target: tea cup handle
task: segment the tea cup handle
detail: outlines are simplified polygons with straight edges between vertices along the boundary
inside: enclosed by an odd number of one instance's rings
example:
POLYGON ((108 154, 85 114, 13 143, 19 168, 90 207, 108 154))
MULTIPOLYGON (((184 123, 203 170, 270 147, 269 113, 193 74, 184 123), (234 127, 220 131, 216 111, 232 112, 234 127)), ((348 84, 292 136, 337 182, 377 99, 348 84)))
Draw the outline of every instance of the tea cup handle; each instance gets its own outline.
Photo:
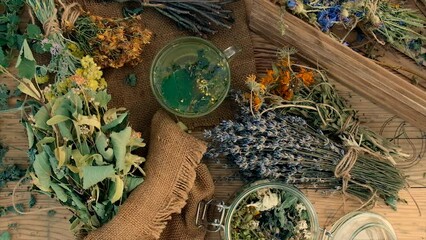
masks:
POLYGON ((231 46, 227 48, 223 51, 223 52, 227 60, 229 60, 237 53, 241 52, 243 50, 240 48, 235 46, 231 46))

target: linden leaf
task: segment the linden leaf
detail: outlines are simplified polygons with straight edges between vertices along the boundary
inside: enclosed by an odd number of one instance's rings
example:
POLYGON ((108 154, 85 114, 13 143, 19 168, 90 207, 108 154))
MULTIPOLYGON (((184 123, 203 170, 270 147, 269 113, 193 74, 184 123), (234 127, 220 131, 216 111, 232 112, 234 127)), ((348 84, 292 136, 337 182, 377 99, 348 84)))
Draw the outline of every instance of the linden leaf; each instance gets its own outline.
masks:
POLYGON ((34 134, 33 130, 31 126, 28 122, 25 122, 24 124, 26 129, 28 140, 29 145, 28 147, 29 149, 33 147, 35 141, 34 140, 34 134))
POLYGON ((98 128, 96 129, 100 129, 101 128, 99 119, 94 115, 90 116, 87 116, 79 115, 77 119, 77 122, 79 126, 84 125, 92 126, 98 128))
MULTIPOLYGON (((36 127, 45 130, 49 130, 51 127, 45 122, 50 119, 48 111, 45 107, 41 107, 34 116, 35 122, 36 127)), ((47 108, 49 109, 49 104, 46 104, 47 108)))
POLYGON ((47 121, 46 123, 51 126, 57 124, 61 123, 70 119, 71 118, 61 115, 56 115, 54 116, 47 121))
POLYGON ((39 101, 41 101, 41 94, 34 85, 33 82, 26 78, 24 78, 17 87, 21 92, 26 94, 31 97, 39 101))
POLYGON ((38 187, 43 191, 50 192, 51 178, 51 170, 49 162, 47 153, 45 152, 41 152, 43 153, 38 154, 35 156, 35 160, 33 164, 33 167, 40 184, 38 187))
POLYGON ((68 162, 70 156, 69 152, 69 148, 68 148, 65 146, 60 146, 62 147, 57 147, 55 150, 55 156, 58 161, 58 168, 60 168, 67 162, 68 162))
POLYGON ((110 161, 113 159, 114 154, 113 149, 108 147, 108 139, 104 133, 100 132, 98 132, 97 134, 96 141, 95 139, 97 149, 102 156, 103 156, 105 160, 110 161))
POLYGON ((126 179, 126 188, 127 192, 130 192, 138 186, 144 181, 144 179, 139 177, 135 177, 127 176, 126 179))
MULTIPOLYGON (((108 123, 101 128, 103 132, 105 132, 114 128, 118 126, 124 122, 126 122, 125 120, 127 119, 128 113, 126 112, 117 117, 112 121, 108 123)), ((104 116, 104 120, 106 123, 105 119, 106 113, 104 116)))
POLYGON ((54 183, 53 184, 52 182, 51 187, 55 193, 57 198, 61 201, 65 203, 68 199, 68 197, 64 190, 58 185, 54 183))
MULTIPOLYGON (((26 39, 24 39, 15 67, 18 69, 18 76, 22 78, 32 79, 35 76, 36 72, 36 62, 26 39)), ((34 99, 40 100, 40 98, 36 98, 34 99)))
POLYGON ((120 171, 125 169, 125 167, 126 147, 129 141, 131 134, 131 129, 132 128, 128 127, 123 130, 123 131, 119 132, 115 132, 111 133, 110 138, 111 136, 111 143, 113 147, 114 154, 116 161, 116 168, 120 171))
POLYGON ((123 195, 124 187, 124 183, 122 179, 118 176, 117 175, 112 179, 114 179, 114 183, 113 181, 112 186, 109 193, 109 198, 111 202, 111 203, 115 203, 116 201, 120 200, 123 195))
POLYGON ((95 96, 95 102, 99 103, 99 106, 102 108, 106 108, 107 106, 107 105, 111 99, 111 95, 107 94, 106 90, 98 92, 97 92, 95 96))
POLYGON ((106 166, 85 166, 83 169, 83 187, 84 189, 88 189, 92 186, 106 179, 107 178, 114 176, 115 172, 113 166, 114 165, 108 165, 106 166))

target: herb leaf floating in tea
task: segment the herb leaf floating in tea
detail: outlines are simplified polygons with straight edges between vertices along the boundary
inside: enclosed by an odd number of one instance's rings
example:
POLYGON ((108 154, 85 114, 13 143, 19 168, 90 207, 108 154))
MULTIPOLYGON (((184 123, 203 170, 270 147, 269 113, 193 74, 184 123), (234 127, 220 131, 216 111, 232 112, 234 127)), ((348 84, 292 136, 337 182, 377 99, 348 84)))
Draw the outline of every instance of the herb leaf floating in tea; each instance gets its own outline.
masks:
POLYGON ((237 95, 236 100, 241 110, 234 121, 224 121, 212 130, 205 132, 205 137, 211 142, 206 156, 213 159, 224 156, 236 164, 245 177, 252 180, 263 179, 280 179, 292 184, 307 184, 335 189, 342 189, 345 194, 349 194, 361 202, 370 205, 380 198, 388 204, 395 208, 395 201, 399 200, 398 193, 405 185, 405 179, 401 172, 390 163, 368 153, 364 153, 357 148, 345 147, 326 137, 321 130, 312 127, 302 118, 285 114, 278 109, 269 111, 262 115, 252 113, 249 103, 241 95, 237 95), (354 155, 353 150, 360 151, 354 155))

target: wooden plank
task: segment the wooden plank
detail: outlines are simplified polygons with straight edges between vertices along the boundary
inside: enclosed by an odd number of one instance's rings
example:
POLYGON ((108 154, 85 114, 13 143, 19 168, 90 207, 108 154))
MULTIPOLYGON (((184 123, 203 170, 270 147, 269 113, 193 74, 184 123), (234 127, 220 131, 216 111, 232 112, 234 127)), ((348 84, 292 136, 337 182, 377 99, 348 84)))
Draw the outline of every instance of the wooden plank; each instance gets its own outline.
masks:
POLYGON ((279 7, 266 0, 254 0, 250 17, 250 28, 255 32, 274 44, 278 46, 282 46, 286 43, 297 48, 302 55, 308 60, 317 63, 325 69, 337 80, 366 98, 383 107, 421 129, 426 130, 426 92, 380 66, 376 64, 371 60, 357 54, 349 48, 337 42, 308 24, 294 16, 290 14, 286 14, 282 15, 279 7), (281 36, 280 22, 285 23, 285 34, 281 36), (272 22, 277 24, 269 24, 272 22))
MULTIPOLYGON (((49 240, 57 240, 74 239, 73 234, 70 230, 70 224, 67 220, 71 217, 71 213, 65 209, 56 209, 56 214, 52 216, 48 216, 48 212, 41 209, 56 207, 61 207, 59 203, 45 195, 34 194, 37 200, 37 204, 31 210, 28 206, 30 195, 28 191, 29 183, 18 188, 15 195, 16 202, 24 205, 25 212, 30 213, 27 215, 19 215, 12 213, 0 218, 0 233, 7 230, 11 233, 13 239, 49 240), (16 224, 16 227, 10 227, 11 224, 16 224)), ((8 184, 7 187, 0 189, 0 206, 12 206, 12 199, 11 195, 15 184, 8 184)))

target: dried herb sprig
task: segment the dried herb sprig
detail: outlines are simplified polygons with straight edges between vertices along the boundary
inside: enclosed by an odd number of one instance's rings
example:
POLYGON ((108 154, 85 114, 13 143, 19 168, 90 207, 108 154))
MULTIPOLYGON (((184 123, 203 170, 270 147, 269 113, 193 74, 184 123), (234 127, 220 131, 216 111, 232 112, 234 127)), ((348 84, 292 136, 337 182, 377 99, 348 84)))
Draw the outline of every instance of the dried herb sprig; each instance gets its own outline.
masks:
POLYGON ((293 184, 308 184, 337 189, 342 189, 345 194, 352 195, 366 206, 373 203, 379 198, 385 200, 387 204, 395 208, 397 199, 399 201, 398 193, 405 185, 405 180, 401 172, 388 162, 380 160, 373 155, 363 153, 359 146, 345 147, 326 137, 320 129, 310 127, 304 119, 286 114, 278 110, 271 110, 262 115, 258 114, 253 115, 248 101, 242 95, 237 95, 236 100, 241 110, 235 121, 224 121, 211 131, 206 131, 205 136, 211 142, 206 156, 214 159, 224 155, 237 165, 243 174, 250 179, 262 179, 267 178, 280 179, 293 184))
MULTIPOLYGON (((227 4, 237 1, 235 0, 161 0, 142 1, 138 1, 142 7, 152 7, 165 16, 176 22, 178 26, 203 37, 205 37, 209 34, 213 34, 217 32, 217 27, 230 28, 233 21, 232 11, 224 8, 227 4)), ((120 2, 128 2, 125 0, 114 0, 120 2)))

